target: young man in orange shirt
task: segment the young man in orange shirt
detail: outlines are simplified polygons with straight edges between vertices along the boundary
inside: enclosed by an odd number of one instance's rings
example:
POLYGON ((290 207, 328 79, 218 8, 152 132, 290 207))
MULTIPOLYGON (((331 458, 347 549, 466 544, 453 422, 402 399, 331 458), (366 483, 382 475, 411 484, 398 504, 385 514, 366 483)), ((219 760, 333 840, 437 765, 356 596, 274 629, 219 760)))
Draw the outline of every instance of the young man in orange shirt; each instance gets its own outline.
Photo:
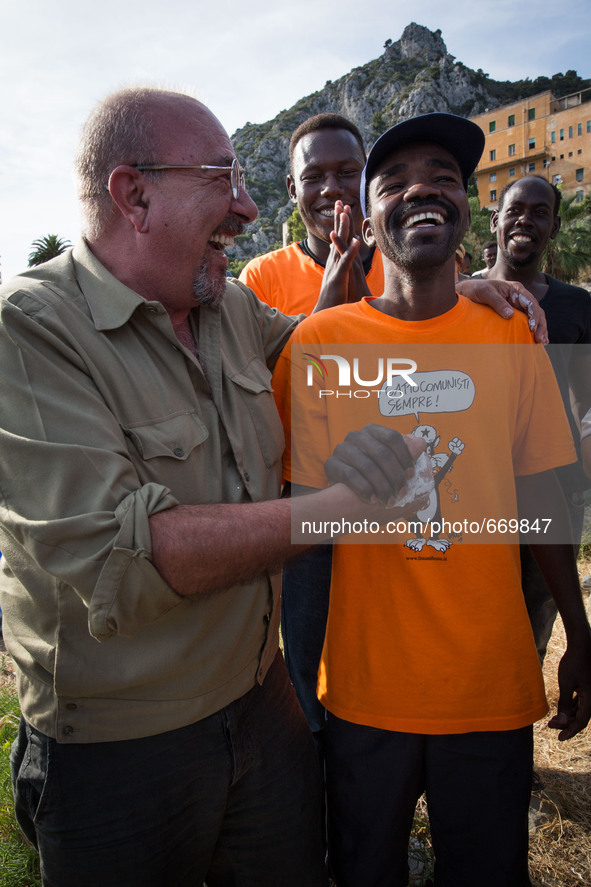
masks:
MULTIPOLYGON (((436 887, 524 887, 529 884, 527 865, 527 822, 533 752, 532 723, 547 712, 543 682, 520 585, 518 545, 505 543, 503 520, 517 520, 516 503, 537 497, 528 521, 552 513, 555 527, 568 518, 552 468, 575 459, 571 436, 549 360, 534 344, 525 320, 506 325, 495 315, 457 295, 454 285, 454 253, 470 222, 466 186, 484 148, 484 135, 472 122, 450 115, 432 113, 392 127, 371 149, 362 180, 361 199, 370 203, 363 230, 365 243, 377 246, 384 257, 385 294, 314 315, 297 328, 274 373, 279 410, 294 433, 286 452, 284 474, 299 487, 314 488, 357 472, 347 449, 358 434, 354 429, 325 464, 348 422, 355 429, 371 420, 426 439, 435 481, 433 498, 398 544, 381 545, 350 536, 335 545, 328 626, 319 675, 319 696, 327 711, 327 786, 330 860, 339 887, 405 887, 408 881, 407 846, 416 800, 426 790, 436 859, 436 887), (355 388, 345 352, 350 345, 413 360, 418 374, 372 392, 362 380, 375 377, 353 361, 355 388), (477 529, 488 515, 501 533, 500 544, 469 544, 468 532, 445 531, 442 520, 477 529), (453 479, 442 493, 453 463, 453 479), (543 436, 551 423, 553 438, 543 436)), ((591 714, 591 641, 570 544, 536 545, 536 557, 555 595, 569 641, 561 666, 558 712, 550 723, 566 740, 585 727, 591 714)), ((358 246, 348 237, 349 217, 343 213, 338 238, 343 276, 358 246)))
MULTIPOLYGON (((301 241, 252 259, 241 272, 240 280, 255 291, 259 298, 286 314, 313 313, 326 274, 330 277, 333 265, 330 255, 331 235, 334 223, 334 207, 337 200, 350 207, 355 232, 360 234, 363 219, 359 199, 359 184, 365 161, 365 151, 361 134, 352 122, 338 114, 324 113, 308 118, 293 133, 290 142, 290 170, 286 182, 290 200, 297 206, 306 229, 306 237, 301 241)), ((361 243, 350 278, 351 300, 370 294, 379 295, 383 292, 383 271, 380 253, 374 248, 361 243)))
MULTIPOLYGON (((302 241, 255 258, 248 263, 240 274, 240 280, 252 289, 262 301, 286 314, 312 313, 322 292, 339 283, 340 257, 330 246, 336 202, 349 207, 352 232, 356 237, 356 253, 347 276, 346 292, 340 291, 337 301, 357 301, 365 296, 381 296, 384 290, 383 262, 379 250, 360 239, 363 220, 359 188, 366 157, 362 136, 355 124, 339 114, 323 113, 309 118, 297 127, 290 140, 290 170, 286 182, 290 199, 298 208, 306 229, 306 236, 302 241)), ((315 736, 321 757, 325 714, 316 694, 317 671, 324 638, 328 606, 331 563, 331 546, 317 546, 304 557, 284 568, 282 590, 282 633, 286 664, 308 722, 315 736)), ((469 292, 472 299, 478 292, 493 307, 494 293, 480 283, 469 292)), ((504 302, 494 308, 500 313, 511 309, 504 302)))

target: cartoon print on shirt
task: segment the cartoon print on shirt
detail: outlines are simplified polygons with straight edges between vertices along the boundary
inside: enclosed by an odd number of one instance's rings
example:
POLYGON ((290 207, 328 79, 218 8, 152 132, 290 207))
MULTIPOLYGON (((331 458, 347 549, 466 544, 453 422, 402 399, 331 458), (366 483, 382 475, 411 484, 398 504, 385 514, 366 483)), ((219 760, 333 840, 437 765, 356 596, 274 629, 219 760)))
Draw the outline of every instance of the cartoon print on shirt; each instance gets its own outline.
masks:
MULTIPOLYGON (((430 495, 428 505, 416 514, 416 521, 422 524, 435 522, 441 527, 441 516, 440 485, 444 478, 452 468, 454 461, 463 451, 465 445, 457 436, 448 443, 449 452, 434 453, 435 448, 439 445, 440 439, 435 428, 431 425, 419 425, 413 430, 412 434, 425 440, 427 444, 427 452, 431 459, 434 477, 434 488, 430 495)), ((425 545, 429 546, 440 552, 445 552, 452 545, 451 541, 441 536, 439 532, 433 532, 428 540, 423 536, 418 535, 405 541, 404 545, 414 551, 420 552, 425 545)))

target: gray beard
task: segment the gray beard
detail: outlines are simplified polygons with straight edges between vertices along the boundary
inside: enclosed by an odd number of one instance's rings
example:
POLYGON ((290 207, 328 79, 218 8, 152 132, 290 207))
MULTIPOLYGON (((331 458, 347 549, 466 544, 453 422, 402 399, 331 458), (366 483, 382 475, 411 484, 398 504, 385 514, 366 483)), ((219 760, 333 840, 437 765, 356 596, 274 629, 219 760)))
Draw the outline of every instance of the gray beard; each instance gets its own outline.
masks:
POLYGON ((226 283, 225 277, 221 278, 211 276, 205 264, 193 282, 193 292, 196 300, 200 305, 210 307, 217 307, 221 302, 225 293, 226 283))

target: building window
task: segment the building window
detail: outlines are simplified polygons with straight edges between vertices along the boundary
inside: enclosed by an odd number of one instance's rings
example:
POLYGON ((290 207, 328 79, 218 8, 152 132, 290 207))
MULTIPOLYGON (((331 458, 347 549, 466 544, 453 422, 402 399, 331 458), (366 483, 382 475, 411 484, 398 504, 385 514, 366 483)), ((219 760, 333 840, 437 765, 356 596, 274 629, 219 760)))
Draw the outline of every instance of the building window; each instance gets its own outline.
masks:
POLYGON ((535 108, 530 108, 532 109, 528 109, 528 120, 532 120, 535 119, 535 108))
POLYGON ((515 177, 516 173, 516 168, 514 167, 510 167, 508 171, 508 176, 511 177, 515 177))
POLYGON ((535 143, 535 138, 530 138, 528 141, 528 150, 532 150, 535 149, 536 141, 535 143))
POLYGON ((559 132, 559 136, 561 141, 564 140, 564 129, 561 128, 559 132))
POLYGON ((575 202, 579 203, 583 202, 584 196, 584 191, 582 190, 577 190, 576 193, 576 197, 575 202))
POLYGON ((551 131, 551 143, 555 143, 555 131, 551 131))
POLYGON ((561 160, 564 159, 564 154, 560 154, 560 158, 561 160))
POLYGON ((582 154, 582 149, 578 149, 577 153, 578 155, 582 154))
POLYGON ((515 124, 515 115, 513 114, 508 116, 508 125, 509 127, 513 127, 515 124))
POLYGON ((495 131, 496 127, 496 121, 490 121, 489 124, 489 133, 491 133, 495 131))
POLYGON ((534 162, 530 162, 528 165, 528 172, 534 172, 536 168, 536 163, 534 162))
POLYGON ((568 127, 569 133, 569 138, 572 138, 573 136, 573 127, 572 125, 568 127))
POLYGON ((586 125, 586 129, 587 133, 591 133, 591 120, 587 120, 586 125))
POLYGON ((508 147, 508 152, 509 156, 514 156, 515 154, 515 144, 510 144, 508 147))
POLYGON ((497 178, 497 174, 495 173, 491 173, 490 176, 490 182, 495 182, 497 178))
POLYGON ((492 149, 494 150, 490 150, 490 161, 495 161, 496 159, 496 149, 492 149))
POLYGON ((490 191, 490 202, 496 202, 497 198, 497 193, 496 189, 494 189, 490 191))
POLYGON ((580 168, 576 170, 576 181, 583 181, 584 175, 584 168, 580 168))
POLYGON ((568 156, 571 157, 573 157, 573 153, 574 152, 570 151, 568 156))
POLYGON ((577 125, 577 135, 580 136, 582 135, 582 125, 583 124, 579 123, 577 125))

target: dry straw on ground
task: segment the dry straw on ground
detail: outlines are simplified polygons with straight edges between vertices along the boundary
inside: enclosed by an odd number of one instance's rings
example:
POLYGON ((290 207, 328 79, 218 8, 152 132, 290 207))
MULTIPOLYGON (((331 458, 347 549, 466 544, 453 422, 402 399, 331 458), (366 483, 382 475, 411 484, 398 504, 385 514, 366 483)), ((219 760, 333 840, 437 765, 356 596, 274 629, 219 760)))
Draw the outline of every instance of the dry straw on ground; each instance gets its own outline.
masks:
MULTIPOLYGON (((530 836, 530 870, 533 887, 578 887, 591 884, 591 726, 566 744, 559 742, 555 731, 547 730, 546 719, 535 725, 535 768, 544 786, 543 790, 535 793, 541 802, 542 813, 541 822, 530 836)), ((559 661, 565 647, 564 631, 558 619, 549 647, 544 669, 548 700, 551 710, 555 711, 558 695, 556 675, 559 661)), ((579 571, 582 579, 591 576, 591 561, 580 562, 579 571)), ((591 617, 591 597, 585 596, 587 611, 591 617)))

